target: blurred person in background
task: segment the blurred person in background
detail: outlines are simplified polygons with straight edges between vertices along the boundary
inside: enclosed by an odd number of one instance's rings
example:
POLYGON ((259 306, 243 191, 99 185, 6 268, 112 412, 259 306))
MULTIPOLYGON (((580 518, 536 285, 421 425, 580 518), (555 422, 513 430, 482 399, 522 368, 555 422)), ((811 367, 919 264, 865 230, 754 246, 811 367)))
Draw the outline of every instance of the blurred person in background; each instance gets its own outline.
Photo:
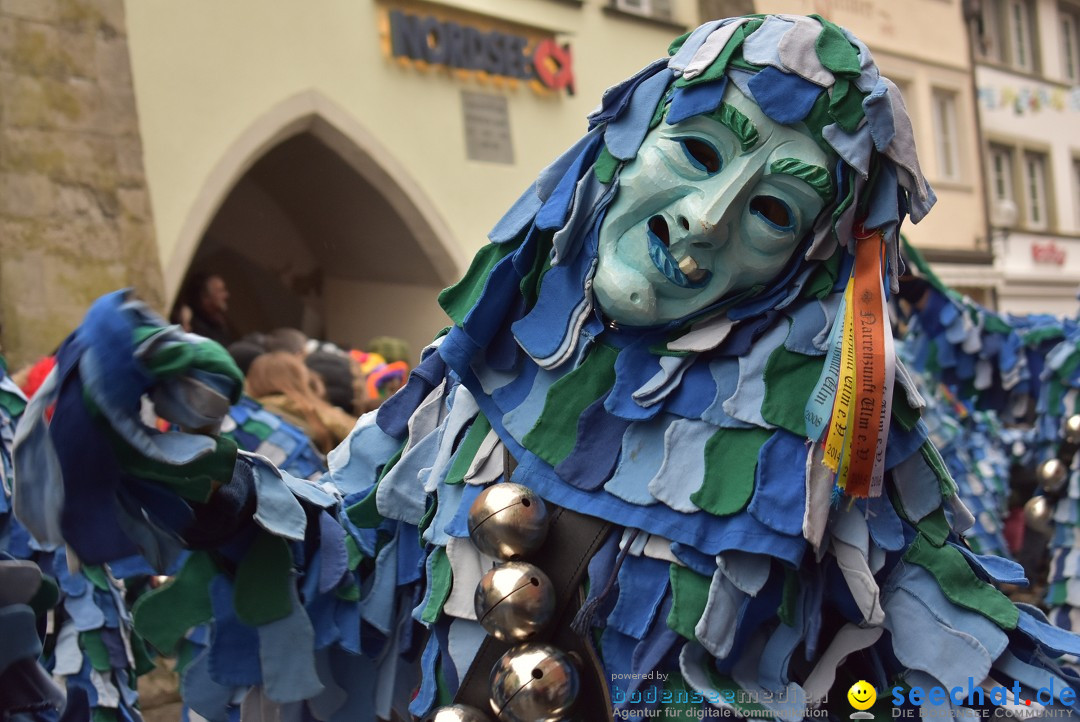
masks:
POLYGON ((356 382, 355 375, 359 370, 348 356, 341 351, 327 350, 316 350, 305 357, 304 362, 310 371, 321 379, 325 392, 325 397, 328 402, 354 417, 359 416, 362 411, 355 403, 354 392, 356 382))
POLYGON ((302 357, 307 354, 308 337, 301 331, 295 328, 287 327, 279 327, 266 334, 264 345, 267 351, 274 352, 286 352, 302 357))
POLYGON ((267 352, 264 335, 259 333, 251 333, 227 346, 228 352, 242 372, 246 375, 254 359, 267 352))
POLYGON ((254 359, 247 374, 247 393, 254 398, 264 407, 303 429, 322 453, 327 453, 346 437, 355 423, 355 418, 320 397, 313 389, 313 375, 298 357, 290 353, 278 351, 264 354, 254 359))
MULTIPOLYGON (((193 275, 189 283, 186 304, 191 310, 190 332, 194 333, 218 342, 227 347, 236 337, 228 321, 227 316, 229 293, 223 278, 216 274, 199 274, 193 275)), ((173 314, 178 315, 181 307, 173 314)))
POLYGON ((403 339, 390 336, 378 336, 370 340, 365 349, 370 353, 378 354, 389 364, 400 362, 411 365, 412 354, 410 345, 403 339))

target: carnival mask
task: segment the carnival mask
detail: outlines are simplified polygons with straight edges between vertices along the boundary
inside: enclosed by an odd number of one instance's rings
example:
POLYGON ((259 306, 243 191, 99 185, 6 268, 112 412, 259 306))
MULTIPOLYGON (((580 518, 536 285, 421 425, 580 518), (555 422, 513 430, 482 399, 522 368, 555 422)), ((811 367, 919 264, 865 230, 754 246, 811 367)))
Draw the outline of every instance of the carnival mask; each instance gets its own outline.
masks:
POLYGON ((672 125, 662 121, 645 139, 636 157, 620 171, 618 192, 600 227, 598 262, 593 288, 598 303, 606 318, 627 326, 650 326, 684 318, 738 292, 769 281, 783 269, 833 193, 829 155, 817 145, 802 125, 786 126, 769 119, 751 99, 730 83, 717 110, 709 114, 698 115, 672 125))

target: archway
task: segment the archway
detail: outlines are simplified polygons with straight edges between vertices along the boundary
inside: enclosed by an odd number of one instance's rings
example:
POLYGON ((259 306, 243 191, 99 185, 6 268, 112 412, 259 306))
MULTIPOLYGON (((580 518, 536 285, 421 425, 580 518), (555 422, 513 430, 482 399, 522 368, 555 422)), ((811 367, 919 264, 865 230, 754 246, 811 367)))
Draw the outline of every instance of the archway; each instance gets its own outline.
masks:
POLYGON ((238 334, 289 325, 348 347, 361 347, 374 335, 395 335, 409 340, 415 354, 445 322, 435 301, 438 291, 458 277, 465 265, 443 222, 423 194, 385 149, 341 110, 312 91, 290 99, 259 120, 232 147, 212 173, 183 230, 167 274, 170 293, 176 299, 185 277, 197 271, 221 274, 231 290, 229 317, 238 334))

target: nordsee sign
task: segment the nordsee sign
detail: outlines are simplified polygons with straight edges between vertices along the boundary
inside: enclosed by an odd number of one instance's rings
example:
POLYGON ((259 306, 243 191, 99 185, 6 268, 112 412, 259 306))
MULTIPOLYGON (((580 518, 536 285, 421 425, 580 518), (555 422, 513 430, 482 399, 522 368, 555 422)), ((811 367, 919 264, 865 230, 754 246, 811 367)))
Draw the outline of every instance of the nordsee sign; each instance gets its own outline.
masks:
POLYGON ((391 10, 389 14, 390 34, 390 51, 392 56, 454 69, 482 72, 492 76, 537 82, 544 88, 557 91, 565 88, 569 94, 573 94, 572 58, 569 45, 559 45, 551 38, 534 41, 527 36, 495 30, 485 31, 469 25, 428 15, 416 15, 400 10, 391 10))

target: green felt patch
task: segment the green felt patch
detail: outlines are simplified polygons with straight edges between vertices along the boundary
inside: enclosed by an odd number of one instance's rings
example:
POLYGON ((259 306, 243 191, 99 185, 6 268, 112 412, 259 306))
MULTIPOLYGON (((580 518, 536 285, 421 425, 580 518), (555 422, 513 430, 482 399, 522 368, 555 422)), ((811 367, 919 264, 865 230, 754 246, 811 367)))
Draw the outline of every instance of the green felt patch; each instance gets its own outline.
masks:
POLYGON ((480 297, 492 270, 498 262, 516 249, 518 243, 505 243, 501 244, 487 243, 476 253, 466 274, 455 284, 443 290, 438 297, 438 301, 443 310, 457 325, 461 325, 469 311, 480 297))
POLYGON ((785 429, 798 436, 806 436, 805 405, 816 384, 825 362, 825 356, 816 357, 790 351, 780 344, 770 355, 764 371, 765 393, 761 409, 762 417, 769 423, 785 429))
POLYGON ((491 424, 483 413, 479 412, 474 420, 455 454, 454 459, 447 473, 445 483, 453 485, 463 483, 465 475, 470 467, 482 443, 492 429, 491 424))
POLYGON ((832 23, 819 17, 819 21, 824 26, 816 41, 815 48, 817 55, 823 66, 835 74, 850 79, 857 78, 861 71, 858 51, 850 42, 839 27, 832 23))
POLYGON ((100 630, 89 630, 91 631, 80 632, 78 636, 79 644, 84 653, 89 660, 93 669, 99 672, 108 672, 111 668, 108 650, 103 641, 100 630))
POLYGON ((347 533, 345 540, 345 545, 348 558, 347 565, 349 570, 353 571, 357 568, 359 564, 364 558, 364 554, 360 549, 358 543, 352 535, 347 533))
POLYGON ((188 630, 209 620, 213 614, 209 594, 209 583, 219 570, 207 552, 195 551, 189 557, 177 575, 160 587, 147 593, 136 602, 133 609, 133 618, 135 629, 149 644, 162 653, 171 654, 188 630))
POLYGON ((549 388, 541 415, 522 441, 522 445, 554 467, 569 455, 574 449, 579 418, 586 408, 612 388, 615 380, 614 363, 619 353, 616 349, 597 343, 592 348, 584 362, 577 368, 564 375, 549 388))
POLYGON ((677 87, 685 87, 717 80, 724 76, 729 63, 748 35, 747 24, 736 29, 723 49, 714 61, 700 75, 688 80, 684 75, 674 82, 677 87))
POLYGON ((436 547, 431 558, 431 577, 429 581, 431 591, 426 605, 421 617, 422 621, 430 624, 436 622, 441 616, 443 607, 449 596, 452 586, 452 572, 450 563, 444 547, 436 547))
POLYGON ((921 416, 920 410, 909 405, 906 392, 901 384, 897 383, 894 387, 892 409, 892 415, 894 420, 906 431, 910 431, 915 428, 921 416))
POLYGON ((598 181, 606 185, 611 183, 618 168, 621 161, 620 161, 612 155, 605 145, 602 148, 594 165, 594 173, 598 181))
POLYGON ((242 425, 242 429, 260 439, 266 439, 272 434, 273 430, 265 423, 252 418, 248 418, 242 425))
POLYGON ((133 630, 131 636, 131 646, 134 663, 134 671, 137 676, 142 676, 154 670, 156 666, 147 648, 146 642, 138 633, 133 630))
POLYGON ((916 525, 917 528, 927 540, 936 546, 940 546, 944 545, 951 530, 949 525, 943 507, 939 507, 919 521, 916 525))
MULTIPOLYGON (((158 346, 150 357, 142 360, 144 365, 157 379, 164 379, 180 375, 192 369, 196 369, 224 376, 232 381, 231 403, 238 403, 243 393, 244 375, 224 347, 213 341, 207 340, 199 343, 170 343, 158 346)), ((157 332, 164 330, 158 327, 141 327, 134 330, 133 340, 137 345, 154 333, 147 333, 147 329, 157 332)))
POLYGON ((798 573, 793 569, 785 567, 785 575, 782 593, 781 603, 778 609, 778 617, 784 624, 790 627, 795 627, 796 621, 795 619, 798 605, 799 585, 798 573))
POLYGON ((109 591, 111 587, 108 577, 103 568, 98 565, 84 565, 82 568, 83 575, 90 581, 93 586, 102 591, 109 591))
POLYGON ((292 555, 287 543, 284 539, 259 531, 236 570, 233 600, 238 620, 250 626, 257 627, 287 617, 292 611, 291 587, 293 583, 292 555))
POLYGON ((55 607, 59 600, 60 594, 59 587, 56 582, 51 576, 43 574, 41 583, 33 596, 27 603, 33 610, 35 615, 39 617, 43 615, 49 610, 55 607))
POLYGON ((209 500, 215 488, 215 483, 227 483, 232 477, 237 455, 237 443, 224 435, 213 437, 216 443, 216 449, 186 464, 169 464, 158 462, 144 455, 131 446, 123 437, 106 427, 107 431, 120 464, 132 476, 153 481, 170 489, 185 499, 202 503, 209 500))
POLYGON ((920 534, 904 554, 903 558, 926 569, 934 576, 946 597, 955 604, 983 615, 1005 630, 1016 629, 1020 612, 1010 599, 993 586, 979 579, 960 551, 949 545, 938 547, 930 543, 920 534))
POLYGON ((91 710, 90 722, 120 722, 119 713, 117 709, 113 708, 97 707, 93 707, 91 710))
POLYGON ((720 429, 705 444, 705 467, 703 485, 689 497, 696 506, 712 514, 722 516, 736 513, 745 507, 753 494, 757 461, 761 446, 774 434, 772 430, 755 428, 751 429, 720 429))
POLYGON ((696 641, 695 627, 702 616, 707 602, 711 579, 687 568, 672 563, 669 567, 669 578, 673 596, 671 609, 666 620, 669 628, 691 641, 696 641))
POLYGON ((384 519, 378 511, 376 502, 379 483, 399 461, 407 443, 403 441, 396 453, 383 465, 375 484, 364 498, 346 508, 345 512, 351 522, 359 528, 377 528, 384 519))

